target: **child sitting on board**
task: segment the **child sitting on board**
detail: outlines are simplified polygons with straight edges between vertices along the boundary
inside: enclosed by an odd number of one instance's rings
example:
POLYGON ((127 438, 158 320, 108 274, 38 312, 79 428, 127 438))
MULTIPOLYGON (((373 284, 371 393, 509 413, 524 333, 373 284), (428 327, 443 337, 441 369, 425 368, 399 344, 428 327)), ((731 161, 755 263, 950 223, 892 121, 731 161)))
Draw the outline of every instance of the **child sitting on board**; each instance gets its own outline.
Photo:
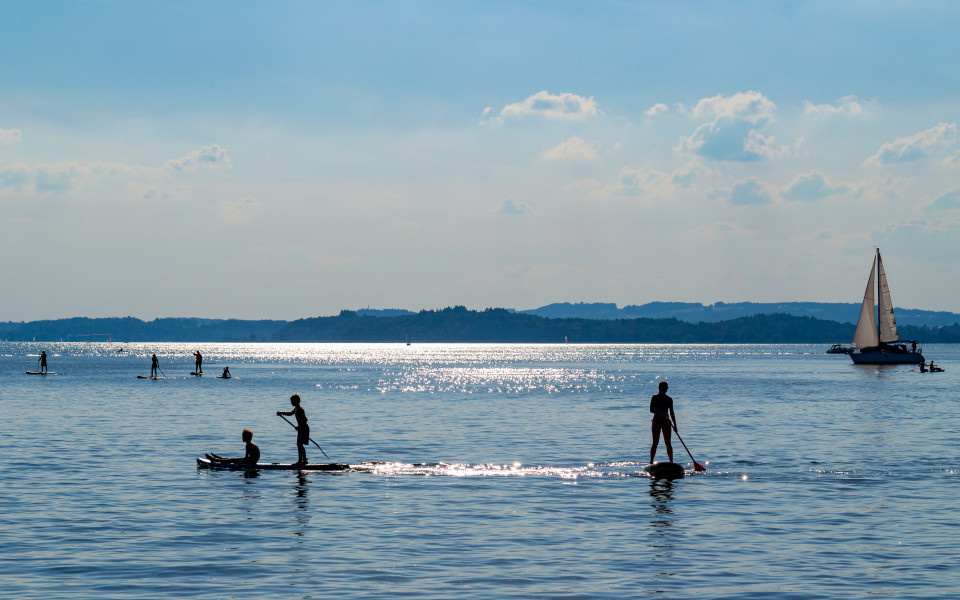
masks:
POLYGON ((253 431, 245 428, 242 432, 242 438, 245 443, 245 448, 246 452, 244 457, 240 458, 227 458, 214 454, 207 454, 208 458, 214 461, 222 463, 231 463, 243 465, 254 465, 259 462, 260 456, 260 451, 257 445, 252 442, 253 431))

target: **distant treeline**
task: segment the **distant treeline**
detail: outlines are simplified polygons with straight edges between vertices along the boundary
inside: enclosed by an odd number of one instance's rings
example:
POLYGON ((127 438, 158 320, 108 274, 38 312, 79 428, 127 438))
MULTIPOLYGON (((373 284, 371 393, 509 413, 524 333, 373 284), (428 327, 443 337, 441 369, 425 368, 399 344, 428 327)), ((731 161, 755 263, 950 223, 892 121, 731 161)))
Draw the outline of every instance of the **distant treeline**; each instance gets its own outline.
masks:
MULTIPOLYGON (((132 317, 95 319, 79 318, 21 323, 0 323, 0 339, 11 341, 104 341, 127 342, 151 341, 192 342, 271 341, 284 342, 453 342, 576 343, 847 343, 852 339, 854 328, 852 324, 809 317, 780 314, 762 314, 716 322, 691 323, 673 318, 590 319, 582 318, 548 318, 496 308, 477 311, 458 306, 439 310, 424 310, 417 313, 398 311, 389 316, 373 311, 343 311, 336 316, 301 319, 296 321, 177 318, 143 321, 132 317)), ((960 323, 941 327, 900 326, 900 337, 930 343, 960 343, 960 323)))
MULTIPOLYGON (((396 342, 408 339, 417 342, 491 342, 546 343, 568 341, 574 343, 824 343, 850 342, 855 328, 852 324, 788 315, 757 315, 712 323, 691 323, 674 319, 594 319, 568 318, 552 319, 495 308, 475 312, 460 306, 434 311, 425 310, 415 314, 386 318, 363 316, 344 310, 339 316, 304 319, 291 322, 278 332, 276 339, 280 341, 379 342, 396 342)), ((931 343, 960 342, 960 323, 946 328, 901 327, 901 336, 931 343)))

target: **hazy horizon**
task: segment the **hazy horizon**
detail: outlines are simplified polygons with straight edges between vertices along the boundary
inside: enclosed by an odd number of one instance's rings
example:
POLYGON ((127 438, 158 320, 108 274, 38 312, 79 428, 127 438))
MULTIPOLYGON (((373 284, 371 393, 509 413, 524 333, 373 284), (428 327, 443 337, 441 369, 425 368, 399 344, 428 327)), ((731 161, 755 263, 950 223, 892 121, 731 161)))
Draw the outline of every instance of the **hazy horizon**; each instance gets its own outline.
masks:
POLYGON ((86 316, 230 315, 234 318, 296 320, 360 305, 415 307, 541 307, 559 298, 641 305, 665 297, 699 302, 776 302, 793 296, 823 302, 860 302, 875 246, 881 247, 895 305, 960 313, 960 75, 959 4, 935 2, 559 2, 539 3, 415 1, 355 3, 149 0, 135 3, 42 0, 9 7, 0 26, 0 167, 0 315, 11 322, 86 316))

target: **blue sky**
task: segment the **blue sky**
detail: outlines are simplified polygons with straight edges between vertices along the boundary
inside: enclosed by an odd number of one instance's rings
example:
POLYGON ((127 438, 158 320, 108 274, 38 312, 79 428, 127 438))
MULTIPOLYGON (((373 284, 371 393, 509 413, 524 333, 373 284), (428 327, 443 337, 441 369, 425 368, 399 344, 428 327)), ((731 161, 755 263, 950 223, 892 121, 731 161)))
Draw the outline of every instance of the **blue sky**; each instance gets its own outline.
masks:
POLYGON ((77 316, 192 316, 293 319, 367 306, 419 309, 448 306, 532 308, 555 301, 606 301, 623 305, 657 301, 859 301, 874 246, 880 245, 897 305, 960 312, 960 78, 959 5, 945 2, 135 2, 55 2, 5 3, 0 38, 0 321, 77 316))

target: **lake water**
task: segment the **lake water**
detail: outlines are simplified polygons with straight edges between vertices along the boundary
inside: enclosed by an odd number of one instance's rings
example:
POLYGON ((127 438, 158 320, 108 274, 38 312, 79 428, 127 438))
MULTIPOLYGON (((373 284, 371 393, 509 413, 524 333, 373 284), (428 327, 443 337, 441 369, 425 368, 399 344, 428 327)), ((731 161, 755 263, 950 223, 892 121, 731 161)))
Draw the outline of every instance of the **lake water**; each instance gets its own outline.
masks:
MULTIPOLYGON (((947 372, 921 375, 913 366, 857 367, 845 356, 823 354, 824 345, 545 345, 127 344, 89 343, 1 343, 0 348, 0 455, 0 598, 284 598, 960 598, 958 551, 960 536, 960 348, 947 345, 924 348, 947 372), (332 459, 373 469, 346 473, 214 472, 196 469, 195 458, 207 452, 242 456, 241 429, 250 427, 266 461, 295 461, 295 431, 275 414, 294 392, 301 394, 313 436, 332 459), (669 380, 681 435, 695 458, 709 469, 669 483, 641 476, 650 445, 648 402, 661 379, 669 380), (28 376, 44 348, 55 376, 28 376), (168 379, 144 381, 154 351, 168 379), (204 353, 205 377, 191 377, 195 349, 204 353), (228 364, 235 379, 213 377, 228 364)), ((675 437, 675 459, 693 466, 675 437)), ((313 446, 310 461, 326 462, 313 446)))

